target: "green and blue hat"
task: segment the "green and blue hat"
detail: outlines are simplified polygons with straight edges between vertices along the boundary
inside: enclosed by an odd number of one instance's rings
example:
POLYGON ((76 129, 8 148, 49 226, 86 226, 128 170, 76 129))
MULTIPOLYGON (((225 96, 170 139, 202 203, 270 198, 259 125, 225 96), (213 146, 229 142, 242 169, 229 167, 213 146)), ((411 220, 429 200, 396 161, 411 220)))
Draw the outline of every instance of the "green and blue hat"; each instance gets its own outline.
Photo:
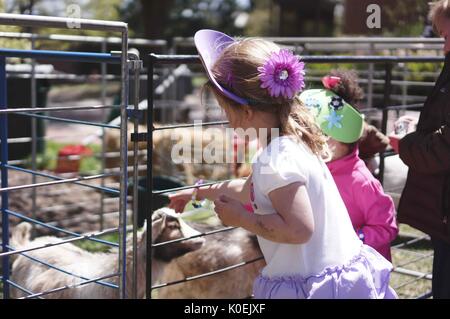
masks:
POLYGON ((302 92, 299 96, 300 99, 304 104, 312 113, 317 123, 325 134, 338 141, 344 143, 353 143, 360 139, 363 132, 364 115, 359 112, 335 93, 333 91, 325 89, 310 89, 302 92))

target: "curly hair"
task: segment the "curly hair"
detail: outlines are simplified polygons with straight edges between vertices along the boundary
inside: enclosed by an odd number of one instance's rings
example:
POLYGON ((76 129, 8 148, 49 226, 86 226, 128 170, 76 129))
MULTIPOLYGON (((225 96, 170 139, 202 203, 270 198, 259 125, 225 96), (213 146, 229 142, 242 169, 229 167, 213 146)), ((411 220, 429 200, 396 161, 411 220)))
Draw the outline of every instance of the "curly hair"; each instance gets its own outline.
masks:
POLYGON ((364 96, 363 89, 359 86, 358 81, 358 76, 355 71, 340 69, 335 69, 330 71, 329 75, 338 77, 342 80, 337 86, 332 89, 335 93, 341 97, 348 103, 354 107, 358 109, 358 104, 363 100, 364 96))

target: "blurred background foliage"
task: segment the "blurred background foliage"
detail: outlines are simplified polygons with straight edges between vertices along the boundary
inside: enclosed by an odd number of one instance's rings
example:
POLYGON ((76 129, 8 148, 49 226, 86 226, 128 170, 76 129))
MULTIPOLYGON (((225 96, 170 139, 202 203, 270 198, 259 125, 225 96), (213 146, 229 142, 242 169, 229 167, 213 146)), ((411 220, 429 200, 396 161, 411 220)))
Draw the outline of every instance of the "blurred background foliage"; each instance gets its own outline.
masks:
MULTIPOLYGON (((80 17, 107 20, 119 20, 129 23, 131 36, 155 39, 170 39, 176 36, 189 37, 200 28, 214 28, 233 35, 270 36, 316 36, 365 35, 420 36, 426 24, 426 17, 428 10, 428 0, 404 0, 400 1, 384 0, 163 0, 11 0, 0 0, 0 11, 12 13, 50 15, 55 16, 75 16, 72 5, 78 6, 80 17), (368 29, 365 23, 369 14, 366 9, 369 4, 379 4, 382 12, 382 29, 368 29)), ((58 33, 73 33, 80 34, 78 30, 58 30, 58 33)), ((88 35, 104 35, 98 31, 82 31, 88 35)), ((17 30, 2 26, 0 31, 17 30)), ((48 33, 53 30, 37 30, 48 33)))
MULTIPOLYGON (((54 16, 76 17, 76 13, 82 18, 123 21, 129 23, 129 36, 150 39, 166 39, 170 48, 174 37, 192 37, 196 30, 203 28, 216 29, 235 36, 288 36, 292 37, 311 36, 315 37, 334 36, 422 36, 429 25, 427 18, 429 7, 428 0, 404 0, 400 1, 384 0, 162 0, 9 0, 0 0, 0 11, 10 13, 49 15, 54 16), (367 19, 370 14, 366 11, 369 4, 378 4, 381 9, 381 29, 371 29, 367 28, 367 19), (74 4, 79 12, 73 12, 74 4)), ((99 31, 91 31, 67 29, 22 28, 6 26, 0 26, 0 31, 17 32, 31 32, 43 34, 77 34, 109 36, 118 34, 110 34, 99 31)), ((41 40, 36 43, 36 48, 83 51, 97 51, 99 46, 70 42, 48 41, 41 40)), ((0 38, 0 46, 27 49, 31 48, 28 40, 0 38)), ((421 68, 437 68, 432 66, 410 64, 407 68, 414 70, 421 68)), ((325 65, 311 65, 312 69, 329 67, 325 65)), ((358 68, 349 64, 348 68, 358 68)))

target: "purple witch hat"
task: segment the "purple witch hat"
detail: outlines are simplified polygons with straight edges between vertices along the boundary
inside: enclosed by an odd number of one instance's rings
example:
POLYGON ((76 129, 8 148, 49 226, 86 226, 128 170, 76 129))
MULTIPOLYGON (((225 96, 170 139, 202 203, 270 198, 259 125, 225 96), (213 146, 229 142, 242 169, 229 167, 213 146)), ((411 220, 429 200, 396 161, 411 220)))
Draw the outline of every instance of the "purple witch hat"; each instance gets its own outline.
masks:
POLYGON ((242 105, 248 105, 250 102, 234 94, 220 85, 214 77, 212 70, 215 63, 223 50, 236 41, 234 39, 223 33, 212 30, 205 29, 197 31, 194 37, 194 42, 208 77, 215 87, 225 96, 242 105))

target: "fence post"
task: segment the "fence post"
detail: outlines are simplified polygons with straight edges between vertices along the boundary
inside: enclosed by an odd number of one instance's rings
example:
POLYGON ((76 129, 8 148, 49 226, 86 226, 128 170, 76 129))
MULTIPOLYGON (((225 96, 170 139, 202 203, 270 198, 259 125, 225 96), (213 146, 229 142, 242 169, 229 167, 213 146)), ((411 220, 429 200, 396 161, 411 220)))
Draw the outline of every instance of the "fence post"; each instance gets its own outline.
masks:
MULTIPOLYGON (((385 63, 385 77, 384 94, 384 98, 382 114, 382 125, 381 129, 383 134, 387 134, 388 111, 387 107, 389 106, 390 102, 391 93, 392 87, 392 71, 393 65, 390 63, 385 63)), ((384 181, 385 161, 385 154, 380 152, 379 179, 382 185, 384 181)))
MULTIPOLYGON (((139 206, 138 204, 139 200, 138 190, 139 176, 138 168, 139 154, 139 141, 134 139, 133 144, 133 205, 132 209, 133 213, 133 269, 132 292, 132 298, 137 300, 137 282, 138 278, 137 274, 138 270, 137 237, 139 206)), ((139 121, 140 115, 139 111, 140 85, 140 73, 142 66, 142 62, 139 58, 139 54, 133 54, 129 53, 130 60, 130 67, 133 71, 134 91, 134 99, 133 97, 134 109, 133 121, 134 127, 134 133, 137 137, 139 133, 139 121)))
MULTIPOLYGON (((0 129, 1 151, 0 159, 1 179, 1 188, 5 188, 8 187, 8 170, 6 166, 8 162, 8 141, 7 143, 8 131, 7 120, 8 114, 6 113, 0 115, 0 129)), ((9 243, 9 219, 7 211, 8 209, 8 191, 6 191, 1 193, 1 197, 2 201, 1 205, 2 223, 2 252, 7 252, 9 243)), ((6 61, 5 57, 0 57, 0 109, 6 109, 7 107, 6 72, 6 61)), ((3 292, 3 299, 9 299, 9 257, 5 255, 2 259, 2 270, 3 292)))
POLYGON ((126 254, 126 239, 127 235, 126 231, 127 219, 128 165, 128 132, 127 128, 128 120, 127 107, 128 109, 129 79, 128 54, 128 35, 127 30, 122 30, 122 37, 121 60, 121 95, 120 116, 121 120, 120 131, 120 156, 121 160, 120 167, 120 179, 119 214, 119 267, 121 276, 119 284, 120 298, 123 299, 127 298, 126 293, 126 265, 127 261, 126 254))
POLYGON ((147 254, 146 275, 146 298, 151 300, 152 282, 151 278, 152 276, 152 218, 153 196, 153 168, 152 164, 153 150, 153 130, 154 98, 154 70, 156 58, 153 54, 150 54, 148 58, 147 75, 148 76, 147 83, 147 155, 147 172, 146 203, 147 211, 146 213, 147 221, 146 225, 147 229, 146 248, 147 254))
MULTIPOLYGON (((369 63, 368 72, 368 84, 367 93, 368 91, 367 98, 367 105, 368 109, 373 107, 373 84, 375 68, 374 63, 369 63)), ((370 56, 375 54, 375 46, 373 42, 372 41, 369 45, 369 52, 370 56)))
MULTIPOLYGON (((32 170, 35 171, 37 170, 37 118, 32 117, 31 120, 31 144, 32 170)), ((36 71, 36 60, 32 58, 31 63, 31 75, 30 79, 31 83, 31 107, 36 109, 37 105, 37 94, 36 71)), ((37 201, 37 190, 38 189, 34 188, 31 190, 32 194, 32 215, 33 219, 36 219, 37 201)), ((31 50, 35 50, 36 47, 34 30, 32 28, 31 45, 31 50)), ((32 224, 32 236, 36 236, 36 228, 35 224, 32 224)), ((32 182, 34 185, 37 181, 37 177, 33 173, 32 178, 32 182)))
MULTIPOLYGON (((107 81, 106 76, 107 78, 107 64, 103 62, 101 65, 101 101, 102 105, 106 105, 107 81)), ((102 152, 101 157, 101 173, 105 174, 106 159, 105 155, 106 149, 106 141, 105 128, 101 128, 101 148, 102 152)), ((100 192, 100 231, 104 231, 104 209, 105 211, 104 203, 105 199, 104 192, 100 192)), ((106 54, 107 45, 107 41, 105 36, 101 44, 101 52, 106 54)), ((106 111, 104 108, 102 111, 102 121, 106 121, 106 111)), ((100 187, 105 187, 105 178, 102 178, 100 182, 100 187)))

